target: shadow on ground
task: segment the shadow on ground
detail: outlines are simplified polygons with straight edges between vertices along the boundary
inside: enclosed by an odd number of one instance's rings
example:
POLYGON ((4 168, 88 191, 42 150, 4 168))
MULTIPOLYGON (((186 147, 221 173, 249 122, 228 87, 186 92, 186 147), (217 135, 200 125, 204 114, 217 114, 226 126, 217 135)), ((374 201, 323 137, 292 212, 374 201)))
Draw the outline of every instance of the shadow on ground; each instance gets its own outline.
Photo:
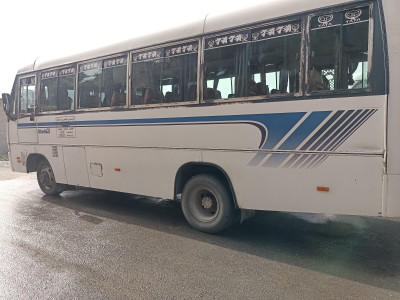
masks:
POLYGON ((43 201, 72 210, 76 217, 93 224, 101 224, 104 218, 115 220, 193 239, 272 260, 379 287, 400 292, 400 223, 397 219, 393 221, 389 219, 345 216, 300 215, 276 212, 257 212, 255 216, 242 224, 238 224, 218 235, 209 235, 195 231, 186 223, 179 204, 173 201, 111 192, 85 190, 83 191, 68 191, 57 197, 43 196, 43 201))

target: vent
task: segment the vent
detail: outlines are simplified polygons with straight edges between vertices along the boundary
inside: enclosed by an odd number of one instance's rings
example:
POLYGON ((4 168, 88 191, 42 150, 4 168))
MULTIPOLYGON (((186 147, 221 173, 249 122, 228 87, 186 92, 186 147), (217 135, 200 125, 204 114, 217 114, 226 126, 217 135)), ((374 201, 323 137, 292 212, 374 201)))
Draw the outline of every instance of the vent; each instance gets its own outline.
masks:
POLYGON ((52 157, 53 157, 57 158, 58 156, 58 147, 56 146, 52 146, 52 157))

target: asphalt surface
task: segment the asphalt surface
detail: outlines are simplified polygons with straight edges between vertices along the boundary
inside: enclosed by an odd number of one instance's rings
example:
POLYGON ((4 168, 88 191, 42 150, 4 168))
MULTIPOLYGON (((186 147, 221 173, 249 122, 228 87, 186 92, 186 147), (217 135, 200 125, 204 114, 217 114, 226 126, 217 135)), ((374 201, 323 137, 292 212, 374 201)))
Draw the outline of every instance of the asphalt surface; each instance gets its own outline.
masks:
POLYGON ((6 164, 0 164, 0 225, 0 299, 400 299, 400 219, 312 215, 296 215, 283 213, 259 212, 253 218, 218 235, 203 234, 192 229, 186 222, 178 204, 168 200, 150 198, 100 191, 85 190, 64 192, 58 197, 45 197, 36 184, 35 174, 11 175, 6 164))

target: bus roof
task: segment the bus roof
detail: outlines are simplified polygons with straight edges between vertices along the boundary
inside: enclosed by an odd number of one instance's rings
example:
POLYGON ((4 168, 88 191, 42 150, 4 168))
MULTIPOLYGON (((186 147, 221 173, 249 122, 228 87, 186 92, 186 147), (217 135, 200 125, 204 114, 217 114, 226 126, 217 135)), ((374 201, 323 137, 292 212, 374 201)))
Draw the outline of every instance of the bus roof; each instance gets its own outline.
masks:
POLYGON ((100 58, 106 56, 126 52, 132 50, 143 48, 174 41, 196 37, 201 35, 220 31, 221 30, 261 22, 265 20, 271 20, 317 9, 345 3, 363 2, 363 0, 302 0, 300 6, 298 0, 269 0, 262 4, 246 8, 241 10, 227 13, 208 14, 189 24, 144 36, 139 37, 115 44, 65 57, 55 59, 39 58, 32 63, 20 69, 18 74, 70 64, 90 59, 100 58))

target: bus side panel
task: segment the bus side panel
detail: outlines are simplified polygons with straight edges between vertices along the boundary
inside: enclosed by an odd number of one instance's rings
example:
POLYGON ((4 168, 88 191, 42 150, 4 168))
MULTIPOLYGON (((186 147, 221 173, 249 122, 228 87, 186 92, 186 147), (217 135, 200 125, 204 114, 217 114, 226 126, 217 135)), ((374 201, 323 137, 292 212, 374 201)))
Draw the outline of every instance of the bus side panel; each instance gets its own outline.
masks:
POLYGON ((228 153, 205 151, 203 155, 204 160, 212 163, 219 164, 229 175, 237 197, 238 207, 247 209, 323 213, 361 215, 382 215, 382 184, 383 162, 382 157, 344 156, 329 156, 319 168, 311 169, 300 169, 268 168, 261 165, 242 167, 255 155, 239 153, 228 153), (317 191, 318 187, 328 188, 329 191, 317 191))
POLYGON ((400 192, 400 175, 386 175, 385 177, 385 181, 387 184, 387 199, 385 216, 390 217, 400 217, 400 196, 399 198, 400 192))
POLYGON ((8 128, 8 132, 7 130, 8 136, 8 141, 10 144, 14 143, 18 143, 17 125, 17 123, 18 122, 9 120, 7 124, 8 128))
POLYGON ((174 182, 177 170, 181 166, 187 162, 200 161, 202 151, 196 150, 151 149, 105 147, 107 148, 93 147, 87 147, 87 168, 89 171, 90 184, 92 188, 104 189, 157 197, 174 199, 174 182))
POLYGON ((65 165, 65 170, 67 182, 68 184, 73 185, 86 187, 90 187, 90 186, 86 164, 86 156, 85 147, 63 147, 63 154, 65 165))
POLYGON ((387 216, 400 216, 400 154, 400 137, 399 133, 400 125, 400 120, 399 116, 400 112, 400 85, 398 84, 400 81, 400 20, 399 16, 400 6, 400 1, 382 0, 385 19, 388 51, 389 71, 388 117, 387 122, 387 176, 385 176, 385 181, 387 190, 384 196, 384 204, 387 216))
MULTIPOLYGON (((399 116, 400 112, 400 83, 400 20, 399 16, 400 8, 400 1, 387 0, 383 0, 383 5, 386 27, 389 62, 389 86, 388 109, 388 128, 387 147, 388 151, 387 155, 388 163, 388 174, 400 174, 400 136, 399 132, 400 126, 400 120, 399 116)), ((389 194, 397 189, 394 187, 389 189, 389 194)), ((397 192, 398 198, 400 198, 400 193, 397 192)), ((389 185, 391 185, 391 180, 389 180, 389 185)))
POLYGON ((11 163, 12 167, 12 170, 15 172, 27 173, 27 168, 26 164, 27 158, 31 153, 36 153, 36 149, 35 145, 23 144, 11 144, 10 147, 10 155, 9 159, 11 163))

